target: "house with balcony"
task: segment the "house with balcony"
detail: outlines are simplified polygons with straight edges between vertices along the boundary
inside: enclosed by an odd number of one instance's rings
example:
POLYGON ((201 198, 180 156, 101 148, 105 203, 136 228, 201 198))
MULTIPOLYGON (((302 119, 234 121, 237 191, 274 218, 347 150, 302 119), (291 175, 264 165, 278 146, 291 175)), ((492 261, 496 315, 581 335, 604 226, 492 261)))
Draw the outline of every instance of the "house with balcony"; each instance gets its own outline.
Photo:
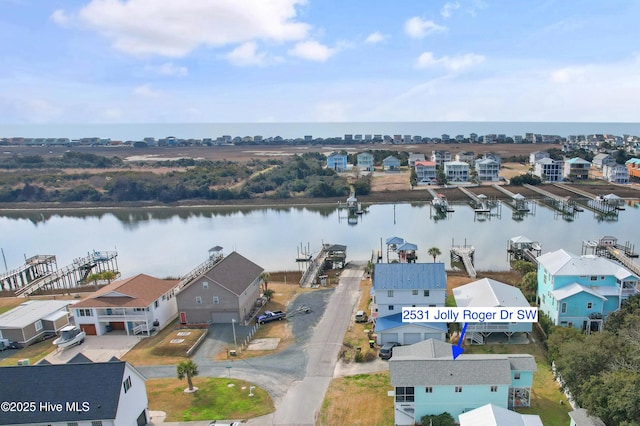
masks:
POLYGON ((565 161, 563 168, 563 178, 573 180, 585 180, 589 178, 589 171, 591 166, 590 162, 579 157, 575 157, 565 161))
POLYGON ((588 333, 601 331, 604 321, 609 313, 619 310, 623 301, 638 292, 639 277, 621 265, 609 259, 592 255, 576 255, 561 249, 556 251, 544 254, 538 257, 538 282, 537 297, 540 310, 548 316, 555 325, 578 328, 588 333))
POLYGON ((177 314, 177 305, 175 296, 177 292, 178 280, 168 280, 156 278, 145 274, 140 274, 123 280, 114 281, 73 306, 73 310, 75 317, 75 323, 89 335, 102 335, 108 332, 116 330, 124 331, 127 335, 142 334, 150 335, 154 329, 160 330, 176 318, 177 314))
POLYGON ((334 152, 327 157, 327 168, 334 170, 339 173, 347 171, 347 154, 334 152))
POLYGON ((469 182, 470 178, 470 167, 468 163, 457 161, 449 161, 444 163, 444 173, 449 183, 462 183, 469 182))
POLYGON ((445 150, 433 150, 431 156, 431 161, 435 162, 438 166, 442 165, 446 162, 452 160, 451 154, 449 151, 445 150))
POLYGON ((373 284, 371 291, 372 300, 370 317, 375 321, 375 331, 379 345, 389 342, 397 342, 403 344, 409 344, 430 338, 445 339, 447 331, 445 323, 403 323, 401 317, 402 307, 418 306, 423 307, 437 307, 445 305, 446 293, 446 273, 443 262, 437 263, 378 263, 374 265, 373 284))
POLYGON ((605 165, 612 165, 616 164, 616 162, 615 158, 611 155, 607 153, 599 153, 594 156, 592 163, 594 166, 602 170, 605 165))
POLYGON ((454 361, 452 354, 452 344, 436 340, 431 339, 408 346, 400 346, 393 349, 393 356, 389 361, 390 380, 393 388, 395 425, 413 425, 426 415, 437 415, 448 411, 458 423, 461 414, 489 404, 506 409, 511 409, 529 406, 534 373, 537 369, 534 356, 526 354, 484 355, 462 354, 454 361))
POLYGON ((150 420, 145 378, 136 368, 126 362, 115 359, 105 362, 93 362, 86 358, 65 364, 41 364, 30 366, 20 366, 2 367, 2 378, 3 384, 0 388, 0 400, 6 401, 34 402, 36 410, 3 411, 0 417, 2 425, 95 426, 147 425, 150 420), (61 404, 59 410, 55 404, 61 404))
POLYGON ((383 170, 386 172, 398 172, 400 171, 401 163, 399 159, 393 156, 389 156, 384 159, 383 160, 383 170))
POLYGON ((431 161, 417 161, 415 164, 415 169, 417 177, 417 181, 418 185, 425 184, 434 184, 437 180, 437 166, 435 162, 431 161))
MULTIPOLYGON (((529 308, 530 304, 518 288, 492 279, 484 278, 453 289, 453 294, 457 307, 482 308, 486 307, 497 308, 501 307, 518 308, 529 308)), ((514 333, 532 333, 532 323, 520 322, 491 323, 485 322, 478 323, 468 323, 466 337, 469 342, 482 344, 493 333, 503 333, 510 339, 514 333)))
POLYGON ((471 165, 473 165, 475 160, 475 153, 472 151, 461 151, 455 155, 455 160, 458 161, 465 162, 471 165))
POLYGON ((536 161, 534 165, 534 170, 533 174, 539 177, 544 181, 549 182, 557 182, 562 181, 562 160, 554 160, 548 157, 546 157, 536 161))
POLYGON ((477 173, 477 176, 480 181, 497 182, 499 179, 500 164, 494 160, 490 158, 483 158, 475 162, 475 169, 477 173))
POLYGON ((250 319, 261 293, 262 278, 263 268, 236 252, 232 253, 213 264, 197 274, 183 287, 177 297, 177 301, 180 323, 184 324, 195 323, 224 323, 229 324, 233 321, 247 323, 250 319))
POLYGON ((362 152, 357 155, 357 168, 361 171, 374 171, 374 157, 372 153, 366 152, 362 152))
POLYGON ((535 151, 529 154, 529 165, 533 165, 540 160, 544 158, 550 158, 550 154, 548 152, 544 151, 535 151))
POLYGON ((625 165, 615 163, 613 164, 605 164, 602 169, 603 178, 609 182, 613 183, 624 184, 629 184, 629 171, 625 165))

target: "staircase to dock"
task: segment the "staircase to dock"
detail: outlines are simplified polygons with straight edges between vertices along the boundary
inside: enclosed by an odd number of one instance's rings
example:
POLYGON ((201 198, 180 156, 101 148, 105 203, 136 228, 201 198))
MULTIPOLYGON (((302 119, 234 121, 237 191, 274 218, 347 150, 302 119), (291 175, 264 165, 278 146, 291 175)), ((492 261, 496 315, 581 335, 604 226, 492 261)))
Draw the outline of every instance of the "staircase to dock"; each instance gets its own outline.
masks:
POLYGON ((472 278, 476 278, 477 274, 475 268, 473 264, 472 257, 475 250, 473 246, 451 246, 451 252, 452 256, 460 259, 463 263, 468 275, 472 278))
POLYGON ((606 248, 609 254, 616 259, 628 269, 632 271, 636 275, 640 276, 640 264, 635 262, 622 251, 615 247, 607 246, 606 248))

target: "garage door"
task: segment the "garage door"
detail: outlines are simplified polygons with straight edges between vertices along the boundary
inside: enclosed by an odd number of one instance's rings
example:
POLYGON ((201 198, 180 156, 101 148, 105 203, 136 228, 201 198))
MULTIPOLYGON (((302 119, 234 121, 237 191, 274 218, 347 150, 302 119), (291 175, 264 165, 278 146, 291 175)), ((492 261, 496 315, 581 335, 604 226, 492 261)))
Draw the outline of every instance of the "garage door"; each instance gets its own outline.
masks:
POLYGON ((398 342, 398 334, 396 333, 382 333, 381 338, 381 343, 383 344, 393 342, 398 342))
POLYGON ((404 340, 403 344, 406 345, 413 344, 419 342, 421 339, 421 334, 419 333, 405 333, 404 336, 404 340))
POLYGON ((111 326, 113 331, 114 330, 120 330, 125 331, 125 323, 123 322, 111 322, 109 323, 111 326))
POLYGON ((212 313, 211 318, 212 323, 231 323, 232 319, 238 320, 238 316, 237 313, 233 312, 216 312, 212 313))
POLYGON ((97 335, 96 328, 95 324, 81 324, 80 327, 86 334, 87 335, 97 335))

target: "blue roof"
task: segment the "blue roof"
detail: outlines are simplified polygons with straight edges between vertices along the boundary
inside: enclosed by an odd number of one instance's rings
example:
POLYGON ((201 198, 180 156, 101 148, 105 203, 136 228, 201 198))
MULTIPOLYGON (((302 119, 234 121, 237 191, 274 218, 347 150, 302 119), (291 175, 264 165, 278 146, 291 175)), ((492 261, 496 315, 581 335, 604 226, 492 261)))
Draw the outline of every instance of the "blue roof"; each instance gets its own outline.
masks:
POLYGON ((435 263, 379 263, 375 264, 373 286, 374 290, 391 289, 446 289, 446 283, 447 279, 444 263, 439 262, 435 263))
POLYGON ((415 251, 418 249, 416 244, 406 242, 401 245, 400 244, 397 248, 398 251, 415 251))
POLYGON ((446 333, 448 329, 447 328, 447 324, 443 322, 432 322, 428 323, 424 322, 412 322, 414 323, 403 322, 401 317, 401 313, 395 314, 377 318, 375 326, 375 332, 379 332, 403 326, 404 325, 411 325, 411 324, 426 328, 436 329, 442 331, 446 333))
POLYGON ((61 411, 6 412, 2 414, 1 424, 9 424, 71 422, 85 422, 93 420, 102 420, 115 419, 116 416, 126 362, 118 362, 67 364, 2 367, 2 386, 0 386, 0 401, 35 401, 38 407, 41 402, 62 403, 64 408, 66 402, 79 401, 88 402, 90 407, 88 411, 73 412, 61 411))
POLYGON ((399 237, 394 237, 396 236, 385 239, 387 240, 384 242, 389 245, 389 244, 393 244, 398 245, 404 243, 404 239, 399 237))

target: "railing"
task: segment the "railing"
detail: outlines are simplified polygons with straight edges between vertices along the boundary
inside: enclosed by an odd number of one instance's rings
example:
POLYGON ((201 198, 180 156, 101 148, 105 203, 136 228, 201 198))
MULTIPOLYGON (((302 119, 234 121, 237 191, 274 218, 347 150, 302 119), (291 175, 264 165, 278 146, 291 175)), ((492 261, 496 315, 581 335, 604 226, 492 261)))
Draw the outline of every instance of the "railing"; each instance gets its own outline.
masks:
POLYGON ((212 267, 221 260, 224 258, 221 254, 217 256, 212 256, 208 259, 189 272, 183 277, 181 279, 176 287, 178 292, 191 281, 212 267))

